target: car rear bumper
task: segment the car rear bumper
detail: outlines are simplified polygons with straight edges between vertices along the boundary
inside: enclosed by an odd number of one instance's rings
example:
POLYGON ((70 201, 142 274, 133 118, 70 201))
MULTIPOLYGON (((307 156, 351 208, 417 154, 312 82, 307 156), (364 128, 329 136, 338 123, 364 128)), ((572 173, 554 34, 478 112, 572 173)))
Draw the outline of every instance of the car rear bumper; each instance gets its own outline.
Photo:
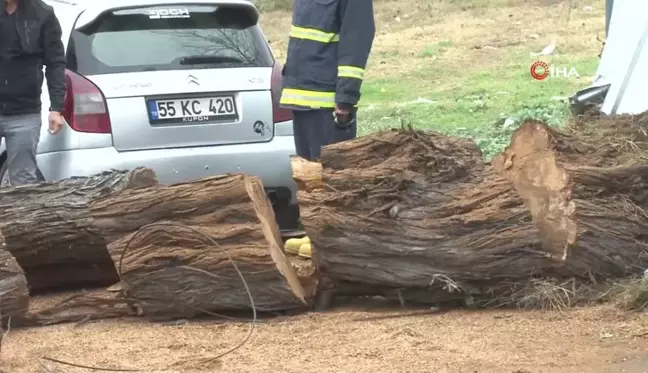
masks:
POLYGON ((296 204, 295 196, 296 186, 292 178, 289 156, 295 154, 294 140, 293 136, 275 136, 270 142, 221 146, 163 149, 119 152, 113 147, 108 147, 89 149, 79 149, 38 154, 38 165, 47 180, 58 180, 74 176, 86 176, 112 169, 132 169, 138 167, 147 167, 154 170, 161 184, 169 184, 189 181, 205 177, 227 173, 244 173, 260 177, 267 189, 290 192, 290 204, 296 204))

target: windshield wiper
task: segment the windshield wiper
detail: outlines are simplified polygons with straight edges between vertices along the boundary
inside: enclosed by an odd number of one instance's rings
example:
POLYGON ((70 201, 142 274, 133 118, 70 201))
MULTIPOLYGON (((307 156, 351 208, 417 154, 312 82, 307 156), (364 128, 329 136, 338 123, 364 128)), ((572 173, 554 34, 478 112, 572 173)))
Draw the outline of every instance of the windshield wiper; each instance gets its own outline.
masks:
POLYGON ((182 58, 179 62, 182 65, 207 64, 214 63, 242 63, 246 62, 241 59, 233 57, 221 56, 197 55, 195 56, 187 56, 182 58))

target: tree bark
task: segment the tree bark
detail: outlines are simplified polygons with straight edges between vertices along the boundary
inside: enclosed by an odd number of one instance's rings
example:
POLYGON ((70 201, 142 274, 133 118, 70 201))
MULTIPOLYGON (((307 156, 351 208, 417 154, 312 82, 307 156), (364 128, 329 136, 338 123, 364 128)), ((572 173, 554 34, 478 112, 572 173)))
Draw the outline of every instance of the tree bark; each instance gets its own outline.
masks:
MULTIPOLYGON (((485 164, 477 147, 469 140, 413 131, 380 133, 326 147, 323 151, 320 164, 293 157, 293 176, 297 183, 302 222, 314 246, 313 260, 325 283, 362 285, 367 293, 404 290, 427 293, 431 304, 453 292, 485 295, 502 284, 538 276, 576 277, 587 280, 636 274, 648 264, 646 237, 648 215, 641 212, 646 203, 648 167, 638 163, 608 167, 603 141, 584 134, 562 133, 535 122, 526 122, 514 135, 509 149, 494 160, 493 166, 485 164), (444 296, 438 295, 437 288, 446 289, 444 296)), ((618 152, 617 164, 628 160, 628 152, 618 152)))
POLYGON ((108 197, 92 204, 91 211, 98 225, 102 226, 109 240, 119 237, 109 245, 109 251, 122 279, 121 286, 126 296, 149 317, 155 319, 185 318, 216 312, 250 310, 252 306, 245 287, 232 262, 238 267, 250 291, 257 311, 286 310, 305 307, 309 297, 290 263, 281 250, 281 236, 272 210, 259 179, 242 175, 225 175, 173 186, 160 186, 124 192, 117 198, 108 197), (141 228, 138 233, 129 233, 141 228))
POLYGON ((408 131, 381 133, 326 147, 323 152, 320 165, 295 157, 293 161, 293 176, 297 183, 302 222, 314 246, 314 261, 321 275, 337 284, 348 282, 375 288, 427 288, 433 283, 452 281, 482 281, 524 277, 554 264, 563 254, 544 251, 540 246, 536 228, 532 225, 528 211, 508 181, 500 177, 484 163, 479 149, 469 140, 430 133, 408 131))
POLYGON ((604 277, 620 277, 643 272, 648 264, 648 216, 645 211, 648 207, 648 167, 645 163, 645 157, 648 153, 645 128, 639 123, 628 122, 623 117, 608 123, 607 127, 600 125, 595 133, 564 132, 553 129, 541 122, 527 121, 514 134, 508 148, 492 161, 496 170, 510 181, 532 215, 533 223, 539 230, 542 245, 547 250, 564 252, 565 265, 557 269, 559 275, 597 278, 604 277), (613 143, 628 146, 627 150, 616 148, 613 143))
POLYGON ((158 183, 151 169, 139 168, 131 171, 116 171, 106 172, 89 177, 67 179, 57 182, 36 184, 4 189, 0 189, 0 240, 23 268, 32 292, 39 292, 56 289, 107 285, 116 281, 117 275, 106 248, 106 243, 89 210, 89 203, 96 199, 115 194, 127 189, 149 186, 158 183))
POLYGON ((0 248, 0 345, 3 331, 9 327, 21 324, 28 309, 29 301, 29 295, 27 283, 23 270, 18 264, 14 257, 6 250, 0 248))

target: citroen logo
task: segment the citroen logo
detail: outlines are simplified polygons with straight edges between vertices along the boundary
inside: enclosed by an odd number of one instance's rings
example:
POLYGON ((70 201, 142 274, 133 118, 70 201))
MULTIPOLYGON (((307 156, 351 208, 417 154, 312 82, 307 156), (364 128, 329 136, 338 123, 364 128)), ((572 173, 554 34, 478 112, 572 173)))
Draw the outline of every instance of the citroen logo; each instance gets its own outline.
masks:
POLYGON ((190 84, 194 84, 198 86, 200 85, 197 78, 196 77, 192 75, 188 75, 187 78, 187 83, 190 84))

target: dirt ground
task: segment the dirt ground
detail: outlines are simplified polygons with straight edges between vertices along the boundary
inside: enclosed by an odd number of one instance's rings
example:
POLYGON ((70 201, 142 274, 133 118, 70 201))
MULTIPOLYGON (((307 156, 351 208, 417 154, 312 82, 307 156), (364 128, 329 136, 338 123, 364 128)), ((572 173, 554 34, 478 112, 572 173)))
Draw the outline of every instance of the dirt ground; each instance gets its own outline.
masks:
POLYGON ((63 372, 68 373, 90 371, 37 359, 43 356, 76 363, 106 368, 137 369, 147 372, 244 372, 355 373, 365 372, 414 373, 474 372, 521 373, 648 373, 648 314, 626 313, 607 306, 579 309, 563 313, 534 311, 478 311, 458 310, 445 312, 415 311, 381 308, 381 304, 366 304, 346 307, 326 313, 314 313, 261 320, 246 345, 214 362, 195 362, 225 352, 245 339, 251 324, 243 322, 192 321, 174 324, 153 324, 138 319, 116 320, 76 325, 71 324, 11 331, 4 340, 0 365, 5 373, 63 372))

